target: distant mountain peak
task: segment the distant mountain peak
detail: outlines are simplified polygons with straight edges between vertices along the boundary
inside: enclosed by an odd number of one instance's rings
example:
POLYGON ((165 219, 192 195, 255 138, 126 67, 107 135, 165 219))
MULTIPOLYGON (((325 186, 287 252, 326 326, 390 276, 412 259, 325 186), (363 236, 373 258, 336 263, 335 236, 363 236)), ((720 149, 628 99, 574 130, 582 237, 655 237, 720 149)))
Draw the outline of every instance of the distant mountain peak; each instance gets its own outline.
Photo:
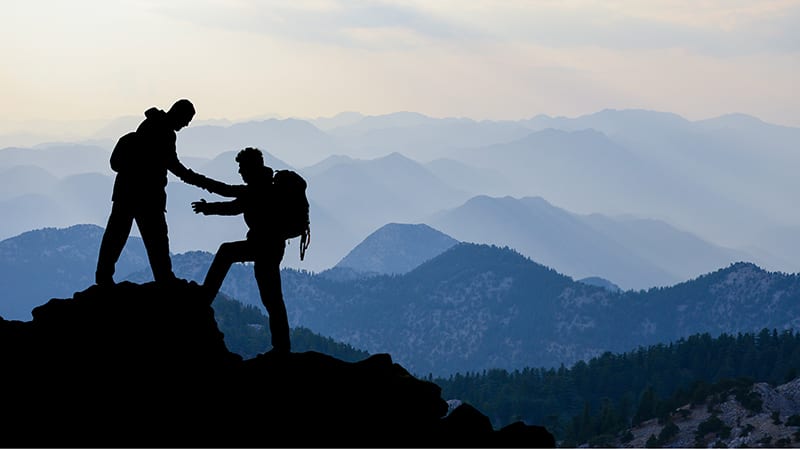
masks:
POLYGON ((601 287, 611 292, 621 292, 622 290, 619 286, 608 280, 604 278, 600 277, 588 277, 577 280, 584 284, 594 286, 601 287))
POLYGON ((754 263, 745 261, 739 261, 730 264, 729 269, 736 270, 740 270, 744 269, 761 271, 763 272, 764 270, 754 263))
POLYGON ((712 272, 701 275, 697 278, 711 278, 728 277, 732 275, 737 276, 748 275, 746 276, 768 274, 768 272, 754 263, 745 261, 738 261, 729 264, 727 267, 720 268, 712 272))
POLYGON ((699 123, 715 123, 724 124, 732 127, 738 125, 740 126, 745 125, 770 125, 759 118, 748 114, 740 113, 730 113, 708 119, 699 121, 699 123))
POLYGON ((458 243, 455 239, 425 224, 388 223, 372 233, 343 258, 335 267, 342 268, 350 268, 362 273, 402 274, 407 272, 458 243))
POLYGON ((708 276, 717 276, 724 277, 723 284, 738 284, 754 278, 769 275, 769 272, 763 269, 754 263, 741 261, 732 263, 727 267, 712 273, 708 276))
POLYGON ((530 207, 550 208, 555 209, 557 208, 541 196, 527 196, 520 198, 508 195, 495 197, 481 194, 472 197, 465 202, 463 206, 469 207, 495 205, 501 205, 507 208, 515 208, 520 207, 523 205, 530 207))
POLYGON ((376 160, 395 161, 408 161, 415 162, 415 161, 399 152, 395 151, 388 154, 382 157, 376 158, 376 160))
POLYGON ((420 266, 412 272, 418 276, 430 271, 434 271, 433 278, 447 279, 456 273, 460 273, 466 270, 473 273, 479 273, 485 271, 501 272, 510 268, 526 270, 528 275, 553 277, 549 280, 568 284, 574 282, 570 277, 560 274, 554 270, 532 260, 511 247, 467 242, 460 242, 420 266))
POLYGON ((417 119, 427 119, 430 117, 419 112, 411 111, 398 111, 394 112, 380 115, 370 116, 367 117, 387 117, 392 118, 417 119))
POLYGON ((629 119, 654 118, 666 119, 681 122, 688 122, 688 120, 677 114, 669 112, 658 111, 639 108, 624 108, 622 109, 606 108, 597 112, 586 115, 582 117, 596 117, 609 116, 624 117, 629 119))

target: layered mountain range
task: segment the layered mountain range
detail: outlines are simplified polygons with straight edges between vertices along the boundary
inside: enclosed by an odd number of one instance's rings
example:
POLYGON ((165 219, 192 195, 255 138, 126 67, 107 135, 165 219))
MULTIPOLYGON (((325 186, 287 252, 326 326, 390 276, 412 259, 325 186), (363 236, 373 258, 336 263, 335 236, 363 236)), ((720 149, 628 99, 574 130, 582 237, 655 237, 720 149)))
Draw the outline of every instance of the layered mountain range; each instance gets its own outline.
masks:
MULTIPOLYGON (((367 117, 356 113, 320 119, 271 119, 238 123, 196 123, 179 133, 178 147, 182 160, 195 170, 231 182, 239 182, 233 155, 242 146, 258 146, 267 153, 270 166, 297 169, 309 182, 314 248, 301 263, 296 251, 286 254, 285 266, 319 272, 331 268, 375 230, 389 223, 425 223, 461 241, 511 246, 532 259, 573 277, 603 277, 628 290, 671 285, 742 259, 773 271, 794 272, 800 269, 800 215, 791 205, 800 186, 791 168, 800 163, 794 149, 800 137, 799 129, 772 125, 742 114, 692 122, 670 113, 638 110, 606 110, 574 118, 540 116, 516 121, 479 121, 463 118, 435 118, 409 112, 367 117), (493 216, 492 211, 504 211, 504 203, 521 212, 517 217, 493 216), (546 230, 561 230, 555 237, 546 230)), ((0 206, 6 218, 0 225, 0 238, 10 238, 29 230, 86 223, 104 226, 110 207, 112 175, 106 163, 113 142, 139 120, 135 116, 111 125, 85 141, 0 149, 0 206)), ((241 238, 246 230, 240 217, 200 217, 191 212, 190 202, 211 195, 170 178, 168 208, 171 244, 174 252, 215 251, 221 242, 241 238)))
MULTIPOLYGON (((283 288, 291 325, 304 327, 372 354, 389 353, 413 374, 445 376, 453 373, 495 368, 552 367, 572 364, 607 351, 628 351, 644 345, 668 342, 699 332, 719 333, 754 332, 765 328, 788 329, 797 327, 800 279, 796 274, 769 272, 750 262, 736 262, 673 286, 638 290, 609 290, 610 283, 582 282, 534 261, 508 247, 452 241, 444 234, 427 226, 391 224, 353 251, 352 258, 343 258, 341 269, 347 269, 347 276, 337 276, 337 269, 318 273, 287 268, 282 271, 283 288), (396 249, 418 249, 412 257, 396 249), (428 251, 440 245, 438 255, 428 251)), ((4 309, 14 304, 29 311, 49 298, 65 296, 90 286, 101 229, 90 224, 61 230, 39 230, 0 243, 4 260, 4 309), (33 282, 52 289, 52 295, 29 295, 33 282)), ((250 264, 234 264, 223 285, 221 292, 248 305, 262 307, 250 264)), ((213 257, 210 252, 196 251, 173 255, 174 270, 181 278, 201 282, 213 257)), ((131 273, 117 277, 144 284, 152 279, 135 237, 129 244, 131 273)))

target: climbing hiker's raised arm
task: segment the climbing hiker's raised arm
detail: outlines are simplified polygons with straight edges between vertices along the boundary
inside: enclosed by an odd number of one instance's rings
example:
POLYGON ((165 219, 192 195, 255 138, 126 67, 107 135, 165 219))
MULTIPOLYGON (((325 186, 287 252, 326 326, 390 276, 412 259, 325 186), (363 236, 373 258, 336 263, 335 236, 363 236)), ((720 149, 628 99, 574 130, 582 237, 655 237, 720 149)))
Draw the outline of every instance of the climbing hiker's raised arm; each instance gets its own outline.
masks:
POLYGON ((208 202, 202 199, 200 201, 192 202, 192 207, 195 213, 200 213, 206 215, 237 215, 243 213, 243 202, 239 199, 235 199, 231 201, 221 202, 208 202))

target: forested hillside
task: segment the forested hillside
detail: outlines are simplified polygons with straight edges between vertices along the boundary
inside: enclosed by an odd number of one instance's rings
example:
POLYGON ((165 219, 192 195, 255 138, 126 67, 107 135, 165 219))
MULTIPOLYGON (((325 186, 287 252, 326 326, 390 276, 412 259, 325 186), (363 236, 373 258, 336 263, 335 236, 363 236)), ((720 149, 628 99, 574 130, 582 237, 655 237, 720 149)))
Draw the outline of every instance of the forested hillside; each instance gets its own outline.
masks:
MULTIPOLYGON (((223 333, 225 344, 231 352, 236 353, 247 359, 255 357, 271 348, 270 341, 271 334, 267 325, 268 319, 257 307, 250 305, 245 305, 220 293, 212 305, 219 330, 223 333)), ((291 331, 292 351, 297 352, 314 351, 326 354, 348 362, 356 362, 367 358, 370 354, 334 340, 320 335, 304 327, 293 327, 291 331)))
POLYGON ((443 388, 443 397, 469 403, 483 411, 496 423, 518 420, 544 424, 561 442, 579 444, 598 436, 612 436, 629 427, 650 419, 660 417, 685 404, 701 400, 721 389, 748 386, 755 382, 765 382, 775 385, 795 379, 800 369, 800 334, 791 330, 781 331, 764 329, 758 333, 723 334, 715 338, 706 333, 698 334, 667 344, 660 344, 618 354, 608 352, 587 362, 579 362, 568 368, 528 368, 512 371, 498 369, 475 372, 458 373, 449 377, 432 379, 443 388))

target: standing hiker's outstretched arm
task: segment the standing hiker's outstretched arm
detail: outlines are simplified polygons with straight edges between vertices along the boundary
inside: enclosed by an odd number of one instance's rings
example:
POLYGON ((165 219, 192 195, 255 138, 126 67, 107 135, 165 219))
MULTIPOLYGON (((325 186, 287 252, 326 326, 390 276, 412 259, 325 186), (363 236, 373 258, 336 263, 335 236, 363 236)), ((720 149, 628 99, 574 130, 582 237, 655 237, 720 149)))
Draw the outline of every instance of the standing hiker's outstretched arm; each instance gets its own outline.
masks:
POLYGON ((230 185, 195 172, 182 164, 178 158, 176 152, 170 155, 167 168, 171 172, 177 176, 184 182, 201 188, 216 194, 227 197, 239 197, 245 189, 245 185, 230 185))
POLYGON ((201 174, 198 174, 190 170, 191 174, 185 182, 196 186, 206 190, 212 193, 227 197, 241 197, 247 189, 246 185, 232 185, 213 179, 201 174))

